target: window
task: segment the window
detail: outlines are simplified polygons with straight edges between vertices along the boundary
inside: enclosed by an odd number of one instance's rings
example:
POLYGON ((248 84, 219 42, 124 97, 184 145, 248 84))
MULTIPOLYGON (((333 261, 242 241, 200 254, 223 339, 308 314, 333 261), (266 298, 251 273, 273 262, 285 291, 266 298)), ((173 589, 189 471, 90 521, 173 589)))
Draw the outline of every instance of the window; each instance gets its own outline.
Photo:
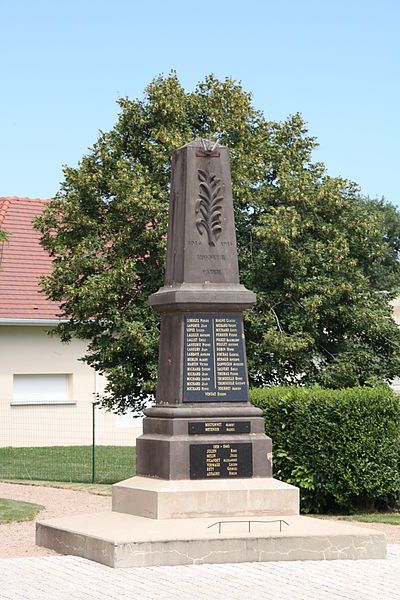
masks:
POLYGON ((31 404, 63 404, 74 403, 70 398, 70 383, 71 375, 67 374, 15 374, 13 380, 13 398, 11 402, 12 405, 31 404))

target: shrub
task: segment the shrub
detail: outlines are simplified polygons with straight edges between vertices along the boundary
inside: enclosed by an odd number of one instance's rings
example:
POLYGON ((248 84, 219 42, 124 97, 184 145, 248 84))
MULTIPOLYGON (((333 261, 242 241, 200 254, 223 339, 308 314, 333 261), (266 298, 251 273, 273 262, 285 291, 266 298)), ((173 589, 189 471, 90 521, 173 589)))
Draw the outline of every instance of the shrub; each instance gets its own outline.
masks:
POLYGON ((293 386, 253 389, 250 394, 253 404, 263 410, 267 435, 273 439, 274 477, 300 487, 302 512, 325 512, 333 510, 350 511, 375 508, 380 509, 398 506, 400 491, 400 398, 386 386, 371 388, 350 388, 338 390, 324 389, 317 387, 302 388, 293 386))

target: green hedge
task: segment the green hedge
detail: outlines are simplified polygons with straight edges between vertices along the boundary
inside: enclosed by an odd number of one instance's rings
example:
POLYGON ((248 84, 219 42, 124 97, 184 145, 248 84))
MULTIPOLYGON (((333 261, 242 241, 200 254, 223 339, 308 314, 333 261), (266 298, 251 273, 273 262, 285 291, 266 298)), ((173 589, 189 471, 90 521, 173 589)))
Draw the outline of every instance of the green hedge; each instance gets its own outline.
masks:
POLYGON ((302 511, 319 513, 334 510, 350 511, 364 509, 380 509, 398 506, 400 495, 400 401, 398 396, 385 386, 373 388, 351 388, 339 390, 323 389, 317 387, 303 388, 293 386, 256 389, 251 390, 251 399, 254 405, 263 409, 266 432, 273 440, 274 477, 300 487, 302 511))

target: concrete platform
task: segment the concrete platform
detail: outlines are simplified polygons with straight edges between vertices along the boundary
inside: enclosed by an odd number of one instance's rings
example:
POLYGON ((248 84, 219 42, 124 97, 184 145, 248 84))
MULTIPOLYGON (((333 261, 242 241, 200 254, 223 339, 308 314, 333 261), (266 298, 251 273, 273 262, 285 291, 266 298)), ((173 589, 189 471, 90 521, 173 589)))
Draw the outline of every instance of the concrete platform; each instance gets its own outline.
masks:
POLYGON ((281 533, 278 522, 266 523, 261 521, 275 520, 279 517, 252 518, 251 530, 249 534, 247 520, 242 517, 232 517, 185 519, 152 519, 114 512, 105 512, 46 520, 37 523, 36 540, 38 544, 62 553, 84 557, 112 567, 133 567, 194 564, 308 560, 359 559, 377 559, 386 557, 386 539, 383 533, 335 521, 328 521, 295 515, 281 517, 288 524, 283 524, 281 533), (217 526, 209 527, 218 521, 231 521, 222 525, 220 534, 217 526))
POLYGON ((172 519, 209 517, 224 515, 225 519, 234 516, 259 516, 268 517, 272 515, 299 515, 299 488, 272 478, 264 478, 200 480, 164 480, 137 476, 113 485, 112 492, 112 509, 117 512, 156 519, 172 519))

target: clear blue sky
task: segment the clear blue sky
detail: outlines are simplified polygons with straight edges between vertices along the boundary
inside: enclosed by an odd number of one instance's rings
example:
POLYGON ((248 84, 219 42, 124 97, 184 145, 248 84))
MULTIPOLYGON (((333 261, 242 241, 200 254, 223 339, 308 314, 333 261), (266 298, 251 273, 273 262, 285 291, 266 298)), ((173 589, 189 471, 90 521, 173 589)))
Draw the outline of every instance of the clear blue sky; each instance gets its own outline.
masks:
POLYGON ((184 87, 190 91, 206 74, 213 73, 220 78, 229 76, 242 81, 244 88, 254 94, 254 103, 271 120, 282 120, 291 113, 301 112, 320 145, 314 157, 326 164, 329 174, 350 178, 358 183, 366 195, 382 197, 400 205, 399 151, 400 147, 400 0, 280 0, 215 0, 211 2, 183 0, 24 0, 3 0, 0 5, 0 65, 1 83, 0 108, 1 137, 0 152, 0 194, 50 198, 58 190, 63 164, 75 165, 97 138, 98 130, 109 130, 115 122, 118 111, 116 101, 120 96, 141 97, 145 86, 157 75, 175 69, 184 87))

